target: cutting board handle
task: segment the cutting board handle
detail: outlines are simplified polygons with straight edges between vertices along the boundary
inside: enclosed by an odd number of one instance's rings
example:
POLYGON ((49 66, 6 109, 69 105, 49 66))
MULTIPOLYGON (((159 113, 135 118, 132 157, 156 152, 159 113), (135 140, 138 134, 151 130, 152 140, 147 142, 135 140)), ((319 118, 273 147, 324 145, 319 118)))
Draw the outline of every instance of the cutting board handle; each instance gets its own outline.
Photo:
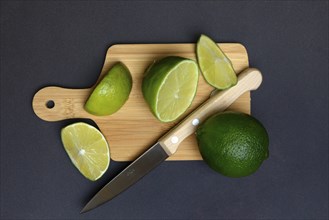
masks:
POLYGON ((260 85, 262 81, 262 76, 259 70, 252 68, 248 68, 239 74, 238 79, 238 83, 234 86, 229 89, 221 91, 216 94, 212 96, 184 119, 176 126, 162 137, 159 142, 169 156, 175 153, 180 143, 187 137, 196 131, 197 126, 201 123, 207 118, 217 112, 223 111, 227 108, 239 97, 246 92, 252 90, 256 90, 260 85))
POLYGON ((36 115, 40 118, 46 121, 58 121, 66 119, 75 118, 90 118, 90 115, 83 108, 84 104, 88 97, 91 92, 91 88, 85 89, 69 89, 60 87, 52 86, 41 88, 34 96, 32 103, 32 107, 36 115))

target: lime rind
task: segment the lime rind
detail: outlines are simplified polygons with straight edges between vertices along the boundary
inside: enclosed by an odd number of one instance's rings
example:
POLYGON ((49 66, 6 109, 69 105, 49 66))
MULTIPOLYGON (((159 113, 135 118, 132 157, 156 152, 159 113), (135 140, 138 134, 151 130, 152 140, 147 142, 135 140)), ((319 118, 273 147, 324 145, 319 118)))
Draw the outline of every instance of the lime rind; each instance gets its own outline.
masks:
POLYGON ((122 62, 119 62, 114 65, 96 86, 93 90, 86 102, 84 108, 87 112, 93 115, 100 116, 105 116, 113 114, 121 109, 128 99, 132 88, 132 77, 129 70, 122 62))

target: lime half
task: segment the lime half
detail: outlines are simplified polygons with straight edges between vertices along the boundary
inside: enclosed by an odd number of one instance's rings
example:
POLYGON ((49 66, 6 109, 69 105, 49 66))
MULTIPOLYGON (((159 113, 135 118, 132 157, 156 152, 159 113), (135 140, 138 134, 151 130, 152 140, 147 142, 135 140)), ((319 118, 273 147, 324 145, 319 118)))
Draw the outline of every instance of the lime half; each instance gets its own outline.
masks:
POLYGON ((87 178, 94 181, 100 178, 105 172, 108 168, 110 161, 110 153, 108 144, 105 138, 99 130, 92 126, 82 122, 78 122, 70 125, 63 128, 61 132, 61 136, 62 142, 66 151, 72 162, 79 171, 87 178))
POLYGON ((142 89, 143 95, 151 110, 155 117, 162 122, 170 122, 175 120, 185 112, 191 104, 196 94, 198 81, 198 67, 195 61, 185 58, 174 56, 169 56, 157 61, 150 66, 146 72, 145 76, 142 83, 142 89))
POLYGON ((212 86, 216 88, 221 90, 229 88, 237 84, 237 77, 231 62, 216 43, 208 37, 202 34, 197 43, 197 49, 196 49, 199 66, 204 77, 207 82, 212 86))

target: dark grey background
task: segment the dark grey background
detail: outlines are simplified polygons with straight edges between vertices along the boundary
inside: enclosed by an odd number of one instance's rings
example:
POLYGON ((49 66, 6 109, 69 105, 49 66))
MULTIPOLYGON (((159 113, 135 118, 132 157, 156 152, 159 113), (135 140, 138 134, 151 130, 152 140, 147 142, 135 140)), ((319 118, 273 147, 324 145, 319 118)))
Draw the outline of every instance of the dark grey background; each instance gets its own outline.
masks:
POLYGON ((328 1, 233 1, 120 1, 1 1, 1 219, 8 219, 305 219, 328 219, 328 1), (59 131, 62 127, 76 121, 72 120, 51 123, 40 120, 33 112, 31 106, 32 97, 37 90, 45 86, 52 85, 74 88, 90 87, 97 79, 103 64, 104 56, 108 47, 118 43, 163 43, 196 42, 201 33, 205 33, 218 42, 239 42, 245 45, 248 51, 251 66, 259 68, 263 73, 264 81, 260 89, 252 94, 252 114, 262 122, 269 132, 270 140, 270 157, 254 175, 240 179, 233 179, 222 176, 209 169, 202 161, 165 162, 135 185, 109 203, 91 212, 80 215, 80 210, 89 198, 128 163, 112 162, 109 171, 97 182, 89 182, 74 168, 62 147, 59 131))

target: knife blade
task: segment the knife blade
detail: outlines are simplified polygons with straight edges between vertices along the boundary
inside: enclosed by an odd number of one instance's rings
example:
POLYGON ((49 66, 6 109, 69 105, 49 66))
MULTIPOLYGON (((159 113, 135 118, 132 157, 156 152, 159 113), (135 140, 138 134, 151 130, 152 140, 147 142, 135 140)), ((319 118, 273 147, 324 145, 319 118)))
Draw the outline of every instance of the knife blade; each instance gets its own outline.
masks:
POLYGON ((163 149, 159 143, 155 144, 133 162, 119 174, 115 177, 100 190, 86 205, 81 212, 82 213, 86 212, 110 200, 136 182, 145 175, 165 160, 169 156, 163 149))
POLYGON ((229 89, 221 91, 213 95, 168 132, 158 140, 158 142, 152 146, 102 188, 85 206, 80 213, 84 213, 93 209, 109 201, 135 183, 160 164, 167 158, 176 152, 179 145, 183 140, 194 132, 199 124, 203 122, 208 117, 217 112, 222 111, 229 107, 236 99, 244 93, 251 90, 256 90, 260 85, 262 81, 262 76, 259 70, 253 68, 249 68, 238 74, 238 83, 229 89))

